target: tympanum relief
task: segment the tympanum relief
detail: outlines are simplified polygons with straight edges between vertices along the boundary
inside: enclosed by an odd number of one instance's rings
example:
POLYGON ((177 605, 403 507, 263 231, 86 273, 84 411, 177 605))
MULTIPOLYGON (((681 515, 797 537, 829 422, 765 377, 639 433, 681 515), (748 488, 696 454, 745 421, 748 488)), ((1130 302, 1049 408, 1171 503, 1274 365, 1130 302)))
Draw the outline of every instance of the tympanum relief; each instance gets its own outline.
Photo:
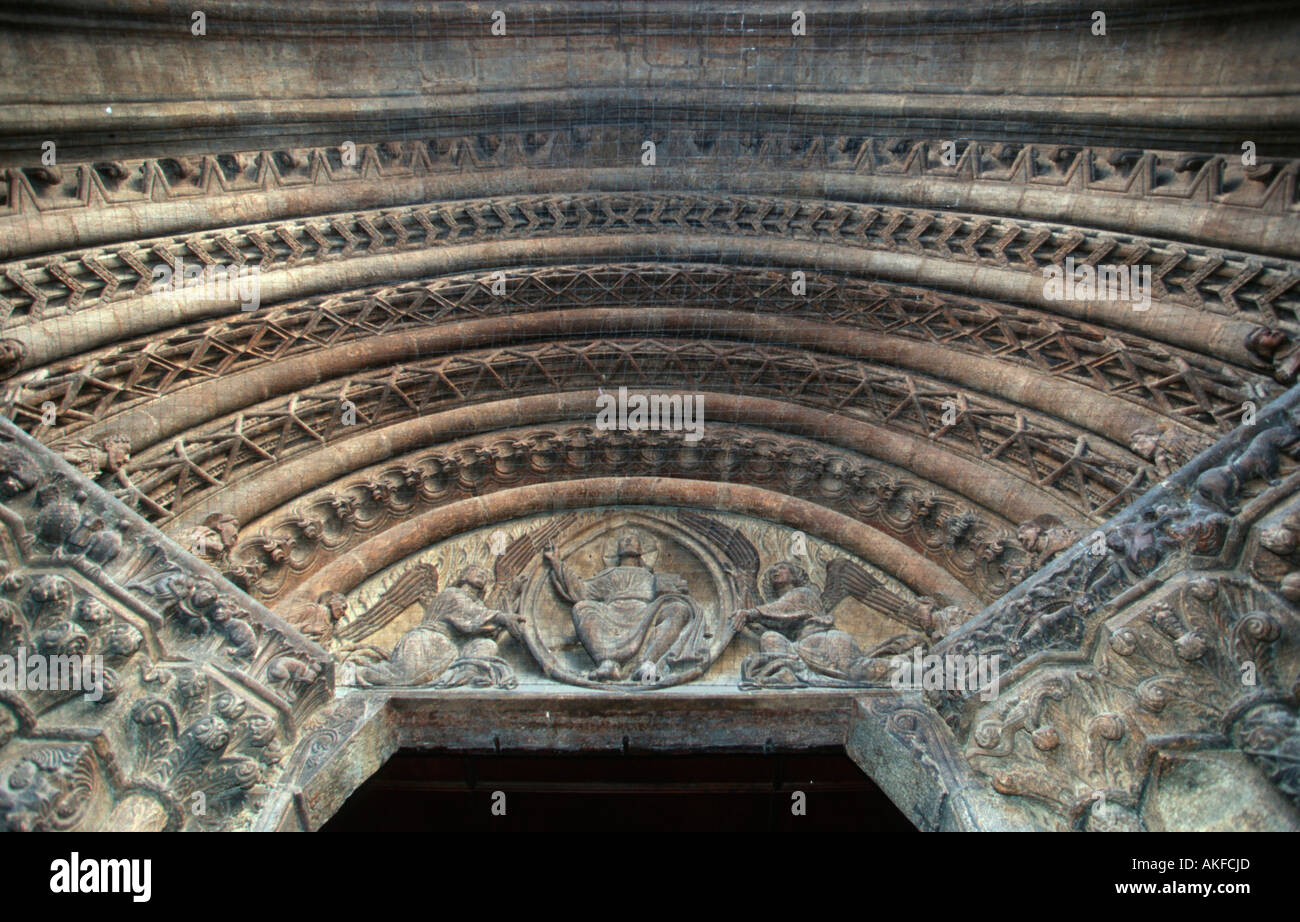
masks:
POLYGON ((940 600, 922 598, 872 565, 812 536, 743 516, 659 508, 579 510, 538 516, 463 534, 415 555, 364 582, 347 597, 347 610, 332 632, 343 683, 356 686, 512 688, 552 682, 599 689, 650 690, 695 683, 736 688, 861 687, 889 684, 889 659, 927 645, 971 615, 940 600))

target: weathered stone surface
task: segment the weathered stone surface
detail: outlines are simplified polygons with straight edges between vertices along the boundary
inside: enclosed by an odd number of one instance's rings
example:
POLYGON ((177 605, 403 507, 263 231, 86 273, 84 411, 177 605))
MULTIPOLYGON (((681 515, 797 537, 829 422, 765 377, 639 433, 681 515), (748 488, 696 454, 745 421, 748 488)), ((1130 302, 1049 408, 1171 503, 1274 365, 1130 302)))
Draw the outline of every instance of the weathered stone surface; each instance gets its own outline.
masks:
POLYGON ((0 822, 13 829, 125 828, 130 829, 245 828, 261 809, 296 741, 300 726, 331 697, 333 663, 327 654, 13 426, 0 420, 0 539, 5 574, 0 583, 0 655, 6 667, 0 698, 0 822))
POLYGON ((843 745, 922 829, 1294 828, 1297 814, 1300 391, 1300 125, 1294 59, 1300 16, 1286 4, 1111 3, 1103 32, 1071 2, 994 3, 746 4, 559 2, 505 12, 504 35, 476 4, 207 3, 201 34, 184 11, 136 0, 0 8, 0 406, 0 653, 103 657, 96 702, 46 688, 0 690, 0 823, 12 828, 316 828, 398 748, 647 749, 843 745), (622 395, 703 401, 699 431, 600 424, 600 402, 622 395), (925 687, 925 656, 998 669, 991 684, 925 687), (235 286, 159 284, 204 273, 235 286))
POLYGON ((967 759, 1001 794, 1024 801, 1044 821, 1085 829, 1098 810, 1121 811, 1135 828, 1149 812, 1160 828, 1189 828, 1201 814, 1208 827, 1223 828, 1265 814, 1290 829, 1300 820, 1295 754, 1297 742, 1296 696, 1300 674, 1300 619, 1293 601, 1277 594, 1291 565, 1290 519, 1300 478, 1300 389, 1262 411, 1254 425, 1237 431, 937 645, 944 654, 982 651, 1003 656, 1009 671, 1000 698, 984 704, 966 695, 946 696, 940 706, 966 750, 967 759), (1212 775, 1217 786, 1228 772, 1238 773, 1237 795, 1210 812, 1191 800, 1197 779, 1212 775), (1151 805, 1156 780, 1174 763, 1184 768, 1151 805), (1272 782, 1278 801, 1269 795, 1259 794, 1261 779, 1272 782))

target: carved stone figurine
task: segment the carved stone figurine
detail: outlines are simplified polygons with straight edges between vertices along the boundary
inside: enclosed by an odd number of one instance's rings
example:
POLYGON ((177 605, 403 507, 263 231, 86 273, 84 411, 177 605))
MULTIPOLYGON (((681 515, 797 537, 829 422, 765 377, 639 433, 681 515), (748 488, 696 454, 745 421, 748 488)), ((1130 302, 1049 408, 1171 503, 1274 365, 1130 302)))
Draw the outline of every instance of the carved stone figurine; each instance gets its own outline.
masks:
POLYGON ((333 638, 334 626, 347 614, 347 600, 344 594, 333 591, 327 591, 318 598, 317 602, 306 605, 289 615, 287 620, 305 636, 326 647, 333 638))
POLYGON ((91 479, 97 479, 104 473, 115 474, 124 468, 130 459, 131 442, 125 436, 112 435, 99 442, 92 442, 80 439, 63 449, 62 453, 65 460, 91 479))
POLYGON ((1280 469, 1280 455, 1284 453, 1291 456, 1300 455, 1300 411, 1293 411, 1292 417, 1280 424, 1266 429, 1253 438, 1246 448, 1227 464, 1204 471, 1196 480, 1196 489, 1200 500, 1213 508, 1234 515, 1238 510, 1237 498, 1242 487, 1249 482, 1260 479, 1272 485, 1280 469))
POLYGON ((1137 429, 1130 435, 1130 450, 1151 463, 1159 477, 1166 478, 1190 461, 1196 453, 1196 446, 1189 437, 1182 435, 1167 427, 1137 429))
MULTIPOLYGON (((790 561, 781 561, 771 567, 766 574, 768 603, 749 609, 737 610, 732 617, 732 624, 738 630, 748 626, 761 627, 760 652, 746 657, 741 666, 741 687, 797 687, 807 685, 867 685, 884 683, 890 672, 889 655, 901 653, 925 641, 917 634, 899 635, 864 653, 850 634, 837 629, 822 592, 812 585, 804 568, 790 561)), ((832 591, 832 601, 837 602, 845 596, 832 591)))
POLYGON ((684 580, 673 574, 657 573, 644 563, 640 539, 634 532, 622 535, 617 543, 616 564, 585 580, 560 561, 553 547, 542 552, 557 594, 573 605, 572 616, 579 639, 598 667, 587 676, 594 681, 621 681, 635 673, 644 680, 664 678, 674 670, 698 665, 707 655, 707 627, 702 612, 689 594, 684 580))
POLYGON ((1017 540, 1026 551, 1033 555, 1032 570, 1038 570, 1062 551, 1072 545, 1078 538, 1077 533, 1051 514, 1043 514, 1021 524, 1017 532, 1017 540))
POLYGON ((1300 344, 1292 342, 1287 333, 1277 328, 1257 327, 1248 334, 1245 341, 1246 348, 1263 363, 1271 365, 1275 380, 1283 384, 1294 383, 1300 370, 1300 344))
POLYGON ((433 685, 448 687, 464 685, 515 687, 516 679, 510 665, 499 657, 496 639, 505 628, 512 626, 518 617, 515 613, 490 609, 483 601, 490 574, 481 567, 467 566, 451 586, 437 594, 426 607, 424 617, 418 626, 404 634, 384 661, 356 667, 356 683, 363 686, 410 686, 433 685))

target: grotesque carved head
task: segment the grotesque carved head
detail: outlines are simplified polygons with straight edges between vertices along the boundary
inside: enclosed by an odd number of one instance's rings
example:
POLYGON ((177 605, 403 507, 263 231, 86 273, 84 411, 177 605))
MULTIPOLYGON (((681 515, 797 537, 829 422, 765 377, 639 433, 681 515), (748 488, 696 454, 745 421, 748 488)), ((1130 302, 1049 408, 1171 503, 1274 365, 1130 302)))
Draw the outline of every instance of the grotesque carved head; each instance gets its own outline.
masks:
POLYGON ((25 347, 22 342, 9 338, 0 339, 0 378, 8 377, 17 370, 25 355, 25 347))
POLYGON ((117 624, 109 632, 105 640, 103 649, 106 656, 121 658, 129 657, 135 653, 143 643, 143 634, 136 628, 128 624, 117 624))
POLYGON ((29 596, 31 602, 37 605, 57 604, 65 607, 70 604, 72 596, 72 585, 66 580, 56 575, 45 574, 38 577, 34 580, 29 596))
POLYGON ((1259 327, 1251 331, 1246 337, 1245 344, 1247 349, 1259 357, 1266 359, 1271 358, 1276 351, 1287 342, 1289 336, 1283 331, 1276 328, 1259 327))
POLYGON ((15 445, 0 442, 0 499, 11 499, 31 489, 39 480, 40 472, 33 460, 15 445))
POLYGON ((92 627, 97 628, 112 621, 112 615, 104 603, 94 597, 86 597, 79 600, 74 607, 74 611, 79 621, 92 627))
POLYGON ((1149 461, 1153 460, 1154 456, 1159 444, 1161 433, 1154 429, 1139 429, 1130 435, 1130 450, 1149 461))
POLYGON ((131 443, 127 437, 120 435, 112 435, 105 439, 101 446, 106 456, 105 468, 110 473, 115 473, 122 468, 129 462, 131 454, 131 443))
POLYGON ((1041 549, 1045 549, 1051 539, 1057 539, 1057 543, 1066 536, 1068 531, 1061 520, 1050 514, 1042 514, 1021 524, 1017 531, 1017 537, 1020 544, 1027 550, 1032 552, 1041 549))

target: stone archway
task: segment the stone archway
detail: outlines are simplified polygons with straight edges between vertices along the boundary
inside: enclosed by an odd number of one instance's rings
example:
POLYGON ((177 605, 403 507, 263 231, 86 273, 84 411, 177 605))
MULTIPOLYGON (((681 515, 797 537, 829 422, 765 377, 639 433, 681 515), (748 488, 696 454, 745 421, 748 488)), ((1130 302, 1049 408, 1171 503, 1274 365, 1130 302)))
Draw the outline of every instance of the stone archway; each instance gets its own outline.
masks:
POLYGON ((1111 4, 1106 35, 1068 2, 811 4, 799 33, 787 8, 758 0, 739 17, 698 4, 553 3, 496 31, 459 3, 357 9, 251 2, 208 4, 204 35, 170 12, 96 2, 3 20, 0 161, 0 378, 3 382, 0 650, 105 657, 104 700, 0 691, 0 817, 16 828, 314 828, 397 746, 618 746, 632 724, 649 748, 776 739, 842 745, 922 829, 1296 826, 1295 499, 1300 112, 1286 67, 1300 22, 1284 5, 1257 4, 1248 16, 1197 2, 1111 4), (561 607, 541 555, 552 540, 581 582, 601 571, 572 528, 603 516, 659 524, 689 592, 643 579, 646 623, 609 628, 646 660, 611 655, 609 687, 585 615, 572 641, 559 630, 581 598, 561 607), (965 686, 897 691, 883 674, 894 656, 1000 662, 998 693, 985 700, 965 686), (599 425, 599 401, 624 390, 634 397, 704 401, 701 431, 599 425), (793 555, 812 589, 789 637, 755 615, 723 642, 732 615, 764 606, 763 575, 793 555), (411 640, 412 674, 393 650, 429 611, 439 635, 411 640), (511 620, 474 625, 478 605, 545 623, 536 638, 511 620), (358 666, 410 678, 381 690, 351 685, 358 666), (1136 70, 1120 51, 1154 30, 1160 35, 1136 70), (436 687, 450 668, 460 683, 518 681, 517 688, 436 687), (84 59, 82 44, 97 49, 73 81, 58 62, 84 59), (322 46, 349 64, 323 73, 322 46))

